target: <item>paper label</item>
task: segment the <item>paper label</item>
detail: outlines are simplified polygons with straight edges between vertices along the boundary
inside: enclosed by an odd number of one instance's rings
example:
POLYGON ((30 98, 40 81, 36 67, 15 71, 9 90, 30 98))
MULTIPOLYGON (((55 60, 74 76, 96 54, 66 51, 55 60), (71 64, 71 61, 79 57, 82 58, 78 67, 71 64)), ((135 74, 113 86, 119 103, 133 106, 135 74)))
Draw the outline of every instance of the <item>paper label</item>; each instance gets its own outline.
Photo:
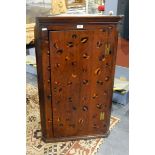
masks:
POLYGON ((77 29, 83 29, 83 25, 77 25, 77 29))
POLYGON ((46 31, 48 29, 46 28, 42 28, 42 31, 46 31))

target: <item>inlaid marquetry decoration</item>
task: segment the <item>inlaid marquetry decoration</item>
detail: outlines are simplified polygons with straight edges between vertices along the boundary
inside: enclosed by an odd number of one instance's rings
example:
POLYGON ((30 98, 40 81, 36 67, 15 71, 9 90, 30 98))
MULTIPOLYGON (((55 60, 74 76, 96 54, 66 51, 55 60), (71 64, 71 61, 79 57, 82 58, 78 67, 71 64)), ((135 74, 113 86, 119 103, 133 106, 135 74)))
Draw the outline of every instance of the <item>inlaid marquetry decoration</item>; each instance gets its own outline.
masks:
POLYGON ((103 104, 98 104, 96 106, 98 109, 102 109, 103 108, 103 104))
POLYGON ((51 91, 53 91, 55 94, 52 99, 53 107, 54 108, 53 115, 54 126, 55 136, 57 136, 63 133, 65 135, 73 135, 79 130, 82 135, 82 130, 78 129, 82 124, 87 125, 93 119, 95 122, 91 127, 83 132, 88 132, 92 131, 95 132, 94 129, 98 129, 104 126, 98 121, 105 121, 105 113, 101 110, 106 110, 106 106, 104 104, 105 101, 106 103, 108 87, 107 87, 105 91, 105 86, 109 86, 108 85, 109 78, 110 80, 109 74, 105 72, 104 66, 109 64, 105 61, 107 61, 107 57, 110 53, 111 48, 109 43, 103 41, 101 34, 99 34, 100 31, 96 33, 96 37, 94 39, 94 30, 77 31, 68 31, 64 31, 50 32, 50 38, 52 41, 50 44, 50 61, 52 62, 51 67, 51 83, 53 83, 51 91), (62 126, 67 127, 69 131, 63 131, 62 126), (90 90, 90 86, 95 88, 93 93, 90 90), (94 43, 91 42, 95 39, 94 43), (90 66, 93 66, 90 70, 90 66), (97 116, 97 115, 99 115, 99 120, 97 116), (90 116, 90 111, 92 113, 90 116), (93 52, 89 51, 93 50, 93 52))

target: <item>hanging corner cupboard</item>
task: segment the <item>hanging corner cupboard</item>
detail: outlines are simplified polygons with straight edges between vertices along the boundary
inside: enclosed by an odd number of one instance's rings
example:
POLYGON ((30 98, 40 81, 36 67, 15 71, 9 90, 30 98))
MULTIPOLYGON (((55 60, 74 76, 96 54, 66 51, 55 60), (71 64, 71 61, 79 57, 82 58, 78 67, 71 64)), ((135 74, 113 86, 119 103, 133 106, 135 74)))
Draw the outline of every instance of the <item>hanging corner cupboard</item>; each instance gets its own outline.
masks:
POLYGON ((40 110, 42 134, 43 141, 50 142, 73 140, 106 137, 109 133, 110 118, 111 114, 112 100, 114 77, 117 48, 118 31, 117 33, 117 25, 123 16, 71 16, 66 17, 62 16, 56 17, 40 17, 36 18, 35 35, 35 41, 37 65, 38 83, 40 110))

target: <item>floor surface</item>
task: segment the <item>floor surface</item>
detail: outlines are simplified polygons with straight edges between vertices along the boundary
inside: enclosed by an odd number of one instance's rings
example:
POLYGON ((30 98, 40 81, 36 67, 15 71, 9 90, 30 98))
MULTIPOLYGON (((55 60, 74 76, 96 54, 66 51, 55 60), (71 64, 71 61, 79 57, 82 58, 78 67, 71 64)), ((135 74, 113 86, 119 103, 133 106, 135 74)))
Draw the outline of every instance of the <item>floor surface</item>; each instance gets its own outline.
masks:
MULTIPOLYGON (((119 104, 113 103, 112 110, 112 115, 117 117, 120 118, 120 123, 117 124, 112 130, 109 136, 105 140, 103 144, 100 147, 96 155, 129 155, 129 106, 128 104, 124 106, 119 104)), ((27 72, 26 82, 35 86, 37 86, 37 78, 35 75, 28 73, 27 72)))

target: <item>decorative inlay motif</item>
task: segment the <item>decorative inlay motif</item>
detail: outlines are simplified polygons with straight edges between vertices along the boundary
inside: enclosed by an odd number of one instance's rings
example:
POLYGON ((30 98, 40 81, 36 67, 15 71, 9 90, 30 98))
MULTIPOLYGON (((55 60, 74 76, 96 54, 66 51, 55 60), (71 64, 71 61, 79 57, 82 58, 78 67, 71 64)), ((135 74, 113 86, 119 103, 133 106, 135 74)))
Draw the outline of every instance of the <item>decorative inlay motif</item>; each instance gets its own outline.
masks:
POLYGON ((59 68, 60 66, 59 62, 58 64, 57 62, 55 65, 56 68, 59 68))
POLYGON ((73 47, 73 42, 68 42, 66 43, 67 47, 73 47))
POLYGON ((85 85, 88 84, 88 80, 83 80, 83 84, 85 85))
POLYGON ((98 79, 96 83, 102 85, 103 85, 103 81, 99 80, 98 79))
POLYGON ((106 32, 107 31, 107 27, 102 28, 104 29, 100 29, 101 32, 106 32))
POLYGON ((87 68, 82 68, 82 71, 86 73, 87 72, 87 68))
POLYGON ((110 66, 108 62, 107 61, 105 65, 106 69, 108 67, 110 67, 110 66))
POLYGON ((68 85, 72 85, 72 82, 70 81, 66 84, 68 85))
POLYGON ((84 120, 83 119, 79 119, 79 123, 82 124, 83 124, 84 120))
POLYGON ((72 64, 70 65, 75 66, 76 65, 76 61, 74 61, 70 63, 72 64))
POLYGON ((77 75, 72 73, 72 77, 75 78, 77 77, 77 75))
POLYGON ((103 55, 99 56, 99 61, 105 61, 105 56, 102 54, 103 55))
POLYGON ((60 89, 57 91, 61 92, 62 90, 62 88, 58 88, 60 89))
POLYGON ((111 33, 113 27, 111 26, 109 26, 108 29, 108 34, 111 33))
POLYGON ((95 129, 99 129, 99 126, 97 124, 93 124, 93 128, 95 129))
POLYGON ((72 97, 68 97, 68 101, 71 102, 72 102, 72 97))
POLYGON ((75 35, 74 33, 72 36, 73 39, 76 39, 77 37, 76 33, 75 35))
POLYGON ((60 122, 60 117, 58 117, 57 121, 60 122))
POLYGON ((63 50, 61 49, 59 49, 55 52, 60 55, 63 53, 63 50))
POLYGON ((57 90, 56 86, 55 88, 54 86, 54 92, 58 91, 57 90))
POLYGON ((110 77, 108 76, 106 76, 105 79, 105 81, 108 81, 110 77))
POLYGON ((54 84, 58 85, 62 84, 60 82, 56 81, 55 80, 54 84))
POLYGON ((86 53, 84 53, 83 56, 84 59, 89 59, 89 55, 86 53))
POLYGON ((102 109, 103 108, 103 104, 98 104, 96 106, 98 109, 102 109))
POLYGON ((58 45, 56 44, 58 43, 54 43, 54 45, 53 45, 55 49, 59 49, 58 45))
POLYGON ((100 41, 98 41, 97 44, 97 48, 99 48, 104 44, 100 41))
POLYGON ((75 112, 77 109, 74 105, 72 108, 75 112))
POLYGON ((83 43, 83 44, 87 42, 88 41, 88 37, 85 37, 81 39, 81 43, 83 43))
POLYGON ((47 68, 50 72, 51 68, 49 65, 47 68))
POLYGON ((100 75, 101 73, 101 69, 99 68, 98 67, 95 71, 96 76, 97 75, 100 75))
POLYGON ((86 101, 87 98, 86 97, 82 97, 82 100, 85 101, 86 101))
POLYGON ((83 106, 83 111, 88 111, 88 107, 87 106, 83 106))
POLYGON ((70 59, 67 55, 65 58, 65 61, 71 60, 70 59))
POLYGON ((98 94, 94 93, 92 98, 94 99, 98 97, 98 94))

